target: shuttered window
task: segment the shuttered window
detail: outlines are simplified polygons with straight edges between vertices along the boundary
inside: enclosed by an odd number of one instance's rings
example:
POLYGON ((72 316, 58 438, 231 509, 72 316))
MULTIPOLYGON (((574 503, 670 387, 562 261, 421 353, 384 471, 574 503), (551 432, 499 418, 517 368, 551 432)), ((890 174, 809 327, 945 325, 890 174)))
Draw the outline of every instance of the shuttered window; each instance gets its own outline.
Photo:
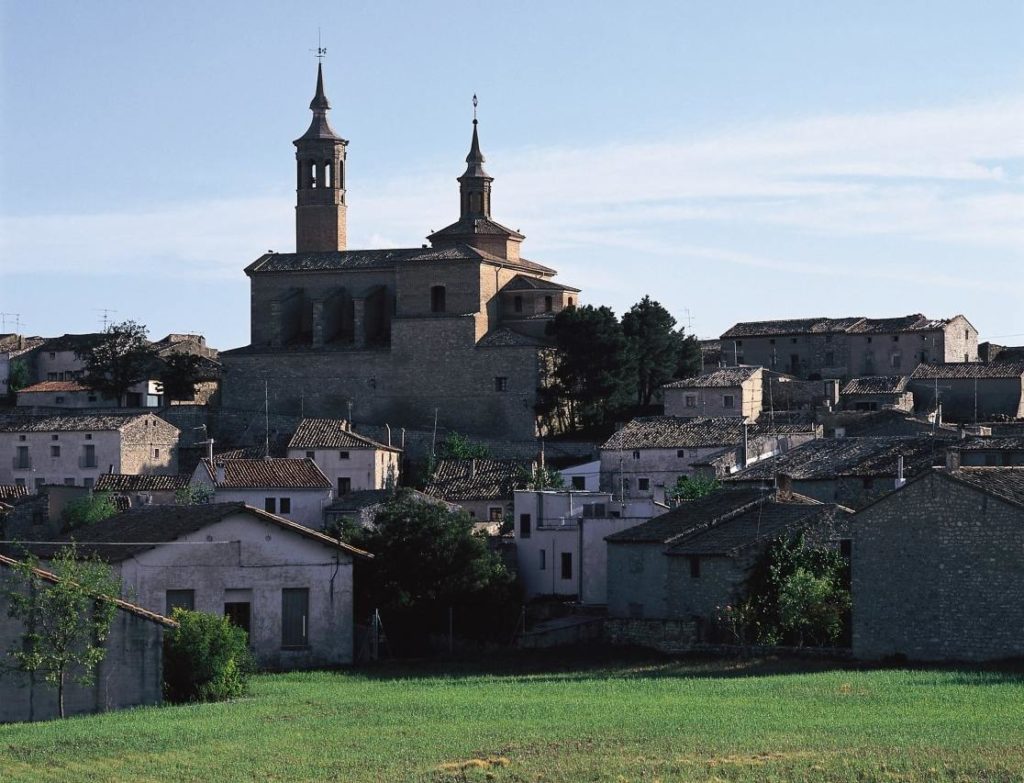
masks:
POLYGON ((166 616, 170 617, 175 608, 182 608, 190 611, 194 610, 195 602, 195 591, 191 589, 179 589, 175 590, 166 590, 166 616))
POLYGON ((305 588, 290 588, 282 590, 282 648, 301 648, 308 646, 308 622, 309 590, 305 588))

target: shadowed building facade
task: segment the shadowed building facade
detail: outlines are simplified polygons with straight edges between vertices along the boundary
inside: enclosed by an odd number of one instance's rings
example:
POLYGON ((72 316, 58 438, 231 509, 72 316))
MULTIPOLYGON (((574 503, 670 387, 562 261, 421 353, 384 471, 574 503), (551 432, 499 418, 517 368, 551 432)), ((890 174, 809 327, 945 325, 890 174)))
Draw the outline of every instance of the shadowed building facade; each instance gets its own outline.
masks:
POLYGON ((484 171, 476 118, 465 171, 460 178, 460 219, 428 237, 430 244, 416 248, 347 250, 345 174, 347 142, 328 123, 322 71, 318 71, 316 94, 310 106, 314 116, 308 131, 295 141, 297 164, 296 253, 267 253, 245 268, 251 285, 251 344, 224 353, 223 406, 262 411, 265 391, 272 412, 324 416, 352 413, 359 421, 417 428, 432 423, 436 412, 441 425, 461 431, 519 439, 532 438, 536 432, 535 407, 551 356, 544 329, 557 312, 577 303, 579 290, 554 282, 555 270, 521 257, 523 235, 491 219, 492 178, 484 171))

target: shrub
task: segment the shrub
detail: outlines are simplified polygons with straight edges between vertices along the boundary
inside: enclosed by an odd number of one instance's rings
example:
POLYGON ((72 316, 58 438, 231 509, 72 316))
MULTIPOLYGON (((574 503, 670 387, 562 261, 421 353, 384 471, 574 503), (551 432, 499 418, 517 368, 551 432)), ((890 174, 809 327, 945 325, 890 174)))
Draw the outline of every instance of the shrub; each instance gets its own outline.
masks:
POLYGON ((64 508, 62 515, 65 531, 70 531, 96 523, 114 515, 118 512, 117 506, 109 493, 98 492, 70 502, 64 508))
POLYGON ((241 696, 247 692, 249 679, 256 666, 248 648, 247 633, 224 617, 180 609, 174 611, 174 618, 180 625, 165 635, 164 652, 164 697, 171 702, 201 702, 220 701, 241 696))

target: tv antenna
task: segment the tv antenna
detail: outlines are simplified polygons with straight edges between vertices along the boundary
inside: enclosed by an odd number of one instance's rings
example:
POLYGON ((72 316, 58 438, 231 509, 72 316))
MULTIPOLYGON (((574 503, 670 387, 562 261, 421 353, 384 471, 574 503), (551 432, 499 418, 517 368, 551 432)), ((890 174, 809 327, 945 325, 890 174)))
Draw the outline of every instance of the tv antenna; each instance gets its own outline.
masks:
POLYGON ((103 331, 106 331, 111 322, 110 314, 119 312, 117 310, 106 308, 93 308, 95 312, 102 312, 102 319, 101 317, 103 331))
MULTIPOLYGON (((323 60, 327 53, 327 49, 322 45, 321 34, 321 28, 318 26, 318 44, 314 55, 322 65, 323 60)), ((310 52, 315 52, 311 48, 310 52)))
POLYGON ((694 320, 692 316, 689 308, 684 308, 685 315, 685 319, 687 323, 687 332, 692 334, 692 325, 694 320))
POLYGON ((0 313, 0 331, 6 332, 8 319, 10 319, 14 324, 15 333, 19 333, 21 324, 19 313, 0 313))

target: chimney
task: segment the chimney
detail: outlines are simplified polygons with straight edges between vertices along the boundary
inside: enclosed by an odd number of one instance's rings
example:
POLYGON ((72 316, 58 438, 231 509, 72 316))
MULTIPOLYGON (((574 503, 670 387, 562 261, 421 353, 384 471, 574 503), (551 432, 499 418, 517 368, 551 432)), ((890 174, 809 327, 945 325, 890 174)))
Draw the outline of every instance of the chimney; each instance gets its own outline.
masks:
POLYGON ((946 469, 952 471, 960 469, 961 463, 961 456, 959 448, 954 447, 947 450, 946 457, 946 469))
POLYGON ((223 484, 226 480, 226 471, 225 467, 223 463, 217 463, 215 467, 215 480, 217 485, 223 484))
POLYGON ((476 475, 476 459, 472 458, 469 462, 470 462, 469 467, 469 478, 474 479, 476 475))
POLYGON ((899 489, 907 483, 904 477, 904 457, 900 454, 897 459, 897 476, 895 482, 895 489, 899 489))
POLYGON ((776 501, 790 500, 793 492, 792 487, 792 480, 790 476, 786 474, 780 473, 775 475, 776 501))

